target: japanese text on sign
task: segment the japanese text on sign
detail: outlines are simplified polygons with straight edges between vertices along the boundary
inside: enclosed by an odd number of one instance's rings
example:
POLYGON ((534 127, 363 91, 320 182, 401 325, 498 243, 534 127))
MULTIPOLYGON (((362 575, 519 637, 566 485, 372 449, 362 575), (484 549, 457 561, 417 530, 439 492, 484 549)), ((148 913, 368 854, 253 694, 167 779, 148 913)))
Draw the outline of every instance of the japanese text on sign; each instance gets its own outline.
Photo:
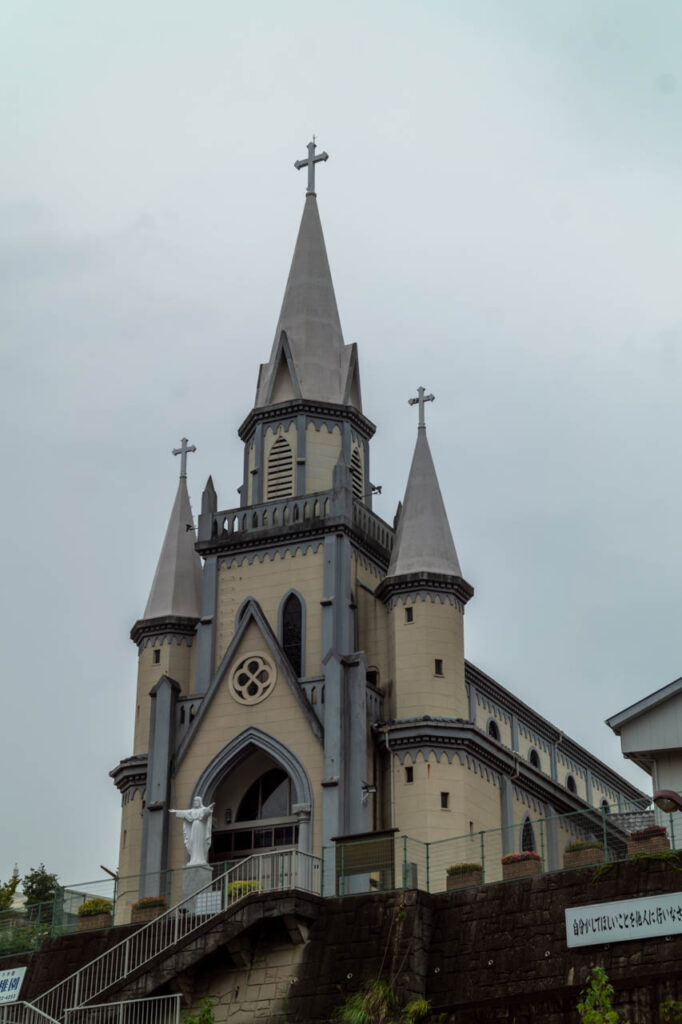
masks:
POLYGON ((567 945, 573 947, 633 940, 682 933, 682 892, 565 909, 567 945))
POLYGON ((0 1003, 8 1003, 17 1001, 26 969, 26 967, 18 967, 0 971, 0 1003))

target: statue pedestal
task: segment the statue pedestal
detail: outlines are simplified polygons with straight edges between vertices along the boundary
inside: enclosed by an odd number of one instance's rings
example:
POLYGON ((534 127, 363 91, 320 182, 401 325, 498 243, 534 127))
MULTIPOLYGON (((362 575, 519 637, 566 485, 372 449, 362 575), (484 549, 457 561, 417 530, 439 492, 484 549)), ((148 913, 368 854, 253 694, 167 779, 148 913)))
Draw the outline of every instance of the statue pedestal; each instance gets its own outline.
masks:
MULTIPOLYGON (((188 865, 183 868, 182 887, 183 901, 188 899, 211 882, 213 874, 211 865, 188 865)), ((192 912, 197 913, 207 912, 204 905, 207 909, 213 895, 210 890, 199 895, 191 907, 192 912)))

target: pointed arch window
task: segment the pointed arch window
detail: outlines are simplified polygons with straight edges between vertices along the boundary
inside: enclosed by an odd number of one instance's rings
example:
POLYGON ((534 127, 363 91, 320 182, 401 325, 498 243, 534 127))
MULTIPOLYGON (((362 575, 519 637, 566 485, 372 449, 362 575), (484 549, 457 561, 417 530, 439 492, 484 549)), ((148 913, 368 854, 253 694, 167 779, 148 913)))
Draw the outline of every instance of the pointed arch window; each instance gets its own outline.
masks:
POLYGON ((353 496, 358 500, 362 500, 364 496, 362 461, 361 454, 358 445, 353 445, 350 464, 352 483, 353 496))
POLYGON ((528 817, 526 817, 523 823, 521 841, 521 848, 523 852, 536 852, 536 845, 533 827, 528 817))
POLYGON ((296 675, 300 677, 302 673, 303 649, 303 610, 302 603, 296 594, 292 593, 285 600, 282 610, 282 647, 296 675))
POLYGON ((270 449, 267 465, 267 475, 266 500, 273 500, 278 498, 289 497, 293 495, 294 466, 293 453, 291 446, 284 436, 279 436, 270 449))

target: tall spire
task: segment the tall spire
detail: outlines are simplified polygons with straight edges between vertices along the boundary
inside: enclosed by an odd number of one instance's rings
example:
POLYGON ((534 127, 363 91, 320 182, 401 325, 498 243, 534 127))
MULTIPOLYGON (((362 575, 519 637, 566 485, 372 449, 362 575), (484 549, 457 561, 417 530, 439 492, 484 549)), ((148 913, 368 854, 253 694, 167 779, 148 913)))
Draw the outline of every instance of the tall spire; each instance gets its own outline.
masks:
MULTIPOLYGON (((355 405, 361 411, 361 404, 355 345, 346 345, 344 341, 315 193, 311 191, 309 186, 269 362, 261 367, 255 405, 259 407, 294 398, 355 405)), ((326 159, 327 153, 316 156, 312 152, 307 161, 297 161, 297 166, 307 166, 311 175, 314 171, 315 161, 326 159)))
POLYGON ((171 617, 200 618, 201 561, 194 547, 194 524, 186 482, 186 453, 195 450, 193 446, 186 448, 187 440, 183 439, 182 447, 173 453, 182 455, 181 472, 176 495, 143 618, 144 620, 171 617))
POLYGON ((401 513, 398 522, 393 551, 386 578, 425 573, 461 578, 461 571, 426 433, 424 418, 424 402, 434 400, 432 395, 424 396, 424 388, 419 388, 419 398, 409 400, 411 404, 419 404, 419 423, 416 442, 401 513))

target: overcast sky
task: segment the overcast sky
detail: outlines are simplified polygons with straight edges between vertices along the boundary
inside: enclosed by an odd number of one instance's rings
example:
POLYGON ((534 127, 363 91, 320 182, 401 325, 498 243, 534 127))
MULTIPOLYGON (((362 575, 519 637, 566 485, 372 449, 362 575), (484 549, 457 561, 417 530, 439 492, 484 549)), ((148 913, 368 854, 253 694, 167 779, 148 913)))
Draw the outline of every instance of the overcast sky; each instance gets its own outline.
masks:
POLYGON ((359 344, 364 410, 377 425, 371 476, 384 489, 374 508, 390 522, 403 491, 417 429, 407 399, 421 383, 437 395, 427 411, 429 437, 464 574, 477 590, 465 619, 467 657, 636 784, 648 788, 647 776, 624 762, 604 719, 681 674, 682 549, 680 464, 682 356, 682 131, 682 9, 678 1, 504 0, 289 2, 4 0, 0 8, 0 96, 2 132, 0 235, 2 438, 2 703, 0 879, 43 861, 64 883, 85 882, 118 862, 119 796, 107 773, 131 748, 137 658, 128 630, 143 612, 177 483, 178 461, 169 453, 184 434, 199 448, 188 464, 193 509, 211 472, 222 509, 237 505, 243 452, 235 431, 252 406, 259 364, 269 353, 304 199, 305 173, 293 170, 313 131, 331 159, 318 170, 319 202, 345 338, 359 344))

